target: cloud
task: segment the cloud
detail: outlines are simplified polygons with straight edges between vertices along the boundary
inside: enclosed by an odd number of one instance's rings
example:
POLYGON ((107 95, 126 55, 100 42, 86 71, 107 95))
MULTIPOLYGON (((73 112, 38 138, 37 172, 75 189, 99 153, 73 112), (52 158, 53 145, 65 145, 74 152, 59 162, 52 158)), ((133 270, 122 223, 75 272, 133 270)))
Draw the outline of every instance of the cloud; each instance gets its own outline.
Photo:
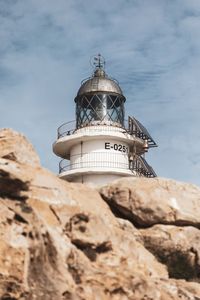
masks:
POLYGON ((74 119, 74 98, 82 80, 91 74, 89 60, 92 55, 101 52, 106 59, 106 69, 108 74, 118 79, 127 99, 126 105, 127 111, 137 117, 148 129, 159 145, 158 149, 152 150, 147 157, 159 175, 200 184, 199 171, 200 166, 199 157, 200 140, 199 135, 199 105, 200 92, 199 88, 200 66, 199 54, 200 50, 200 4, 198 0, 181 0, 167 1, 163 0, 107 1, 87 1, 19 0, 14 1, 0 0, 0 98, 1 112, 0 127, 12 127, 25 133, 33 143, 40 155, 44 166, 56 171, 58 159, 52 154, 51 145, 56 137, 56 128, 63 122, 74 119))

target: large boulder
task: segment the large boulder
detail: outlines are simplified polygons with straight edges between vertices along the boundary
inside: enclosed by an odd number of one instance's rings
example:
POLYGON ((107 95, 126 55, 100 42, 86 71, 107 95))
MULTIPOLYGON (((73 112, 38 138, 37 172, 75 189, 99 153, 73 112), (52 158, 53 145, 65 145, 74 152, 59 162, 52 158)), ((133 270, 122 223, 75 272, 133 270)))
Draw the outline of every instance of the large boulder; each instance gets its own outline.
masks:
POLYGON ((147 227, 156 224, 187 225, 191 225, 200 228, 200 188, 191 184, 183 183, 168 179, 154 178, 155 179, 139 178, 123 178, 100 189, 100 193, 104 199, 110 206, 115 214, 129 220, 138 227, 147 227))
POLYGON ((0 201, 1 216, 0 227, 1 231, 0 264, 0 291, 1 299, 31 299, 43 300, 64 299, 90 300, 97 299, 116 300, 127 299, 184 300, 197 300, 200 295, 199 285, 192 285, 184 281, 177 281, 168 279, 165 269, 151 254, 128 233, 124 232, 116 225, 107 226, 103 221, 103 216, 98 216, 82 209, 78 206, 59 204, 51 204, 30 199, 23 203, 8 199, 0 201))
MULTIPOLYGON (((6 155, 6 139, 10 148, 10 140, 5 137, 0 141, 0 278, 0 299, 5 300, 90 300, 100 299, 104 300, 123 300, 130 299, 139 300, 143 299, 148 300, 195 300, 200 299, 200 285, 182 280, 168 279, 167 264, 161 262, 157 254, 153 252, 145 242, 145 232, 137 229, 128 220, 116 218, 109 206, 96 190, 81 184, 69 183, 60 179, 55 175, 29 160, 31 145, 24 147, 24 155, 27 159, 20 159, 23 155, 22 151, 23 147, 14 147, 12 152, 8 149, 7 153, 15 152, 15 155, 6 155)), ((9 132, 8 136, 16 135, 16 133, 9 132)))

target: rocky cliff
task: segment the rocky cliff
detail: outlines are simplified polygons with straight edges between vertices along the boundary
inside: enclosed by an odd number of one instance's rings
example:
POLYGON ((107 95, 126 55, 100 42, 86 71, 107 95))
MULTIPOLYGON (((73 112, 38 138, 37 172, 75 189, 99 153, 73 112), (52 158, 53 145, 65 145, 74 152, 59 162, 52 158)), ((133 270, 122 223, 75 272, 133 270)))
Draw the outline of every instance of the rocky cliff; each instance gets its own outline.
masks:
POLYGON ((200 300, 200 188, 189 184, 185 184, 165 179, 150 179, 134 178, 122 179, 109 185, 96 190, 81 184, 70 183, 60 180, 53 174, 40 166, 38 157, 33 148, 23 136, 11 130, 5 129, 0 131, 0 300, 62 300, 66 299, 77 300, 123 300, 130 299, 137 300, 141 299, 146 300, 200 300))

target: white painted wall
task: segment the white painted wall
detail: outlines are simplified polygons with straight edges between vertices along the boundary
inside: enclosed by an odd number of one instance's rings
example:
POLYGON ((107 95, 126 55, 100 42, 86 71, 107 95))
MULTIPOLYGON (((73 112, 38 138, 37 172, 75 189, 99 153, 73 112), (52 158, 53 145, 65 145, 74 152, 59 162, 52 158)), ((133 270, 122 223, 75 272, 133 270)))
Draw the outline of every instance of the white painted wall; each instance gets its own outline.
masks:
POLYGON ((73 135, 63 138, 63 146, 66 150, 64 157, 70 157, 70 168, 64 172, 60 174, 61 178, 75 182, 90 183, 96 185, 102 185, 125 176, 137 176, 137 174, 130 171, 129 166, 129 147, 132 145, 136 138, 124 133, 124 129, 105 124, 104 126, 90 126, 79 129, 73 135))
POLYGON ((78 177, 74 178, 73 182, 77 182, 87 184, 91 184, 96 186, 100 186, 105 185, 108 183, 113 181, 117 179, 119 179, 123 176, 117 175, 109 175, 103 174, 105 175, 85 175, 78 177))
POLYGON ((93 168, 98 167, 107 167, 125 169, 129 169, 128 157, 129 147, 127 143, 117 141, 116 139, 102 137, 102 139, 96 140, 83 141, 72 147, 70 153, 70 161, 72 169, 77 168, 89 167, 93 168))

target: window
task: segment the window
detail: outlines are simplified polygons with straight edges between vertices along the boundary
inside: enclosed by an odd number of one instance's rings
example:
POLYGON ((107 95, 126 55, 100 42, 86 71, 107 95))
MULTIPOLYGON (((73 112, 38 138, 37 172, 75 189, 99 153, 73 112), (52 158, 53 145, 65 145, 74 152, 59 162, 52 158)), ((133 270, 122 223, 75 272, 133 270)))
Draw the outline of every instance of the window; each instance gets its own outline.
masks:
POLYGON ((124 124, 124 97, 120 95, 109 94, 100 93, 89 95, 84 95, 78 98, 76 103, 77 103, 76 107, 77 129, 85 125, 93 124, 93 121, 110 121, 114 123, 117 123, 123 126, 124 124))

